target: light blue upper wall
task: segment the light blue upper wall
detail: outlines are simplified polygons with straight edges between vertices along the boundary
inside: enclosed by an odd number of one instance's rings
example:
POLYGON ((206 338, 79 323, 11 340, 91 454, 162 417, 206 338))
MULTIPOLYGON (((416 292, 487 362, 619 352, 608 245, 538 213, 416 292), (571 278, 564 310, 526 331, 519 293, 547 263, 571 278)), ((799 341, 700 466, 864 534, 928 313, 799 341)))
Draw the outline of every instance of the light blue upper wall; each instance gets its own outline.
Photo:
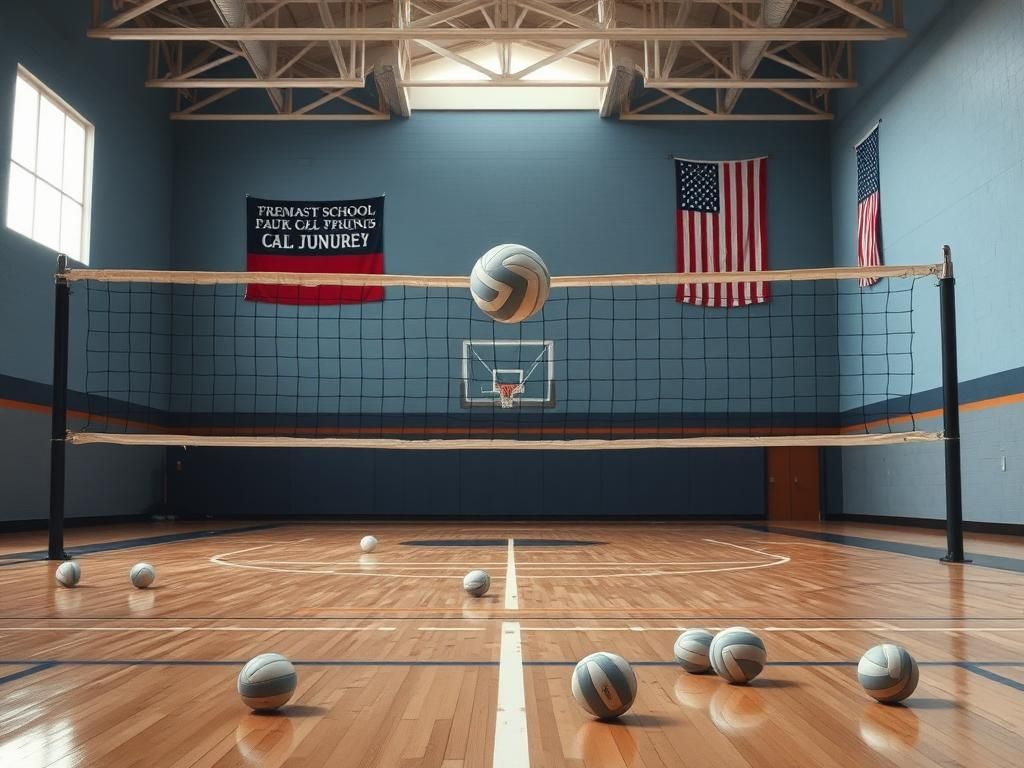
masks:
MULTIPOLYGON (((170 264, 170 238, 173 134, 167 115, 171 105, 166 93, 145 90, 146 52, 144 45, 87 40, 90 3, 77 0, 4 1, 0 3, 0 346, 0 382, 15 384, 17 391, 0 393, 0 397, 46 402, 52 370, 55 253, 4 227, 16 65, 21 64, 95 125, 90 262, 95 267, 167 268, 170 264)), ((148 510, 161 499, 164 449, 97 449, 72 447, 68 454, 67 507, 68 517, 139 514, 148 510)), ((4 490, 0 520, 46 519, 48 506, 49 415, 0 408, 0 485, 4 490)), ((85 389, 84 291, 77 289, 72 300, 70 387, 85 389)))
MULTIPOLYGON (((0 196, 6 200, 10 151, 13 93, 17 64, 23 65, 95 126, 90 261, 93 267, 167 268, 170 264, 172 130, 167 116, 171 105, 166 93, 145 89, 146 53, 145 45, 88 40, 84 34, 89 22, 89 3, 58 0, 0 3, 0 196)), ((0 373, 48 384, 52 367, 53 276, 57 253, 5 228, 5 211, 0 217, 0 373)), ((72 388, 85 386, 77 375, 84 367, 72 361, 72 388)), ((85 335, 79 333, 72 339, 72 349, 82 349, 85 335)), ((74 329, 80 332, 84 316, 78 311, 73 318, 74 329)))
POLYGON ((416 274, 468 274, 474 260, 489 247, 500 242, 523 242, 541 253, 554 274, 675 271, 675 188, 671 155, 705 159, 734 159, 769 154, 769 258, 772 268, 819 266, 831 261, 831 221, 828 178, 828 129, 820 126, 636 124, 600 120, 594 113, 416 112, 411 119, 379 123, 253 124, 240 133, 236 124, 184 124, 176 125, 174 266, 178 268, 244 270, 245 236, 245 195, 301 199, 358 198, 386 193, 386 272, 416 274))
MULTIPOLYGON (((935 263, 945 242, 952 246, 956 268, 960 379, 967 380, 1024 366, 1024 346, 1012 341, 1021 319, 1018 279, 1024 235, 1024 45, 1024 5, 1018 0, 960 0, 943 3, 918 0, 905 3, 908 27, 922 31, 905 42, 857 46, 858 67, 878 82, 841 102, 832 133, 832 166, 835 264, 848 265, 856 262, 856 169, 853 145, 880 118, 882 213, 886 264, 935 263)), ((940 383, 937 297, 932 289, 921 285, 915 329, 915 391, 937 387, 940 383)))
MULTIPOLYGON (((673 155, 699 159, 731 159, 769 155, 769 261, 773 268, 820 266, 831 263, 827 129, 819 125, 663 126, 601 121, 594 113, 422 113, 386 124, 263 124, 239 133, 235 125, 180 125, 176 131, 175 267, 239 271, 245 264, 245 195, 298 200, 360 198, 385 194, 385 271, 400 274, 467 274, 478 256, 496 243, 521 241, 541 253, 554 275, 675 271, 676 203, 673 155)), ((459 410, 461 339, 487 337, 553 339, 558 412, 616 411, 835 412, 836 380, 825 376, 835 364, 832 342, 800 351, 795 336, 814 337, 813 297, 791 299, 788 285, 776 285, 773 303, 746 309, 714 310, 674 304, 672 289, 642 289, 638 298, 623 288, 619 301, 591 302, 587 291, 549 302, 538 322, 501 327, 458 304, 469 299, 460 293, 448 307, 439 292, 430 312, 440 329, 423 329, 404 317, 402 288, 389 289, 387 304, 328 308, 247 307, 224 295, 215 311, 225 318, 263 315, 276 325, 278 340, 261 339, 260 356, 278 356, 278 373, 312 380, 331 375, 323 362, 295 360, 286 343, 299 334, 294 317, 314 328, 315 318, 349 339, 337 362, 360 376, 328 388, 326 407, 390 412, 459 410), (382 403, 370 387, 373 379, 413 382, 431 393, 407 403, 404 389, 382 403), (352 348, 351 336, 391 339, 385 360, 366 359, 352 348), (696 339, 720 333, 686 365, 654 358, 683 356, 681 338, 696 339), (777 362, 748 361, 774 342, 777 362), (715 367, 706 358, 725 358, 727 316, 731 364, 715 367), (791 303, 803 305, 799 328, 793 328, 791 303), (590 319, 587 329, 565 319, 582 313, 590 319)), ((179 323, 187 354, 174 359, 174 409, 220 410, 217 397, 227 408, 266 410, 259 399, 235 397, 240 380, 253 381, 259 360, 252 356, 252 322, 235 321, 236 345, 219 338, 219 355, 197 356, 193 336, 213 333, 195 320, 194 300, 186 291, 179 323)), ((271 410, 294 411, 298 402, 274 385, 271 410)), ((324 350, 337 346, 337 339, 320 338, 324 350)), ((313 401, 298 410, 319 408, 313 401)))

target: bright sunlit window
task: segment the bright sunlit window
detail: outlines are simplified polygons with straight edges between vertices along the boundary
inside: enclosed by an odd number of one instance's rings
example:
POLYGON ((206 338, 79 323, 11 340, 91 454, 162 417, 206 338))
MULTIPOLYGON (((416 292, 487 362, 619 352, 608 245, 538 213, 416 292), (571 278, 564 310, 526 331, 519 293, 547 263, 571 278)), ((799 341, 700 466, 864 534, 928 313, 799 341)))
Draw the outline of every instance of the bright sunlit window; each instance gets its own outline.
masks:
POLYGON ((89 203, 93 126, 64 101, 19 65, 16 81, 10 165, 8 180, 6 215, 7 227, 80 262, 88 263, 89 203))

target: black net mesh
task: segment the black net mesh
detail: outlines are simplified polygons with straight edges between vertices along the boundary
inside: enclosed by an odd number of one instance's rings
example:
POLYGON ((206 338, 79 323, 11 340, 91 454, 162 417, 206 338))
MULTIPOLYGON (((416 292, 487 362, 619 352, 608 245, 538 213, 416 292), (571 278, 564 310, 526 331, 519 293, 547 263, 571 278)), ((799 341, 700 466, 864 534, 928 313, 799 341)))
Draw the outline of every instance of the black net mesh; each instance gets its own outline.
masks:
POLYGON ((84 356, 72 349, 71 370, 85 386, 79 404, 86 431, 214 435, 431 439, 459 438, 536 440, 683 438, 705 436, 790 436, 913 430, 913 308, 919 278, 888 279, 863 290, 854 279, 775 282, 771 302, 744 308, 710 309, 676 303, 674 285, 555 288, 540 314, 518 325, 495 324, 475 306, 466 287, 388 286, 384 301, 328 306, 245 302, 243 285, 83 281, 73 282, 73 303, 86 305, 84 356), (501 390, 512 391, 512 407, 501 407, 501 390))

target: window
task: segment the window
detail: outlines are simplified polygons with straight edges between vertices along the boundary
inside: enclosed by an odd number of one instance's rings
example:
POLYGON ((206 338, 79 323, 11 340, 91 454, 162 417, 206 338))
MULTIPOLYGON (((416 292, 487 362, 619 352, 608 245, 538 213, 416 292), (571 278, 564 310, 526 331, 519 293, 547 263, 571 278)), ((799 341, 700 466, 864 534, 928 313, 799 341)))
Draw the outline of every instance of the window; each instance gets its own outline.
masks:
POLYGON ((6 219, 7 227, 80 262, 88 263, 89 207, 93 126, 27 71, 19 66, 16 81, 10 163, 8 181, 6 219))

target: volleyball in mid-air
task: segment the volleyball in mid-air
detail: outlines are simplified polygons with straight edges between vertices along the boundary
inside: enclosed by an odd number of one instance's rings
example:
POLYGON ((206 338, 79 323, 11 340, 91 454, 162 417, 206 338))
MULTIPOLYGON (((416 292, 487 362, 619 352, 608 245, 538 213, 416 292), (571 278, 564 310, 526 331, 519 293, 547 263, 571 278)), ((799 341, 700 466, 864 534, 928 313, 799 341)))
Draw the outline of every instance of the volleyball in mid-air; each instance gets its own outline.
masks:
POLYGON ((360 542, 360 548, 365 553, 371 553, 378 547, 378 540, 373 535, 367 535, 362 538, 360 542))
POLYGON ((471 273, 470 288, 473 299, 478 307, 496 321, 504 323, 522 322, 540 311, 550 292, 550 274, 544 262, 539 255, 527 247, 516 244, 503 244, 490 249, 477 261, 471 273))

